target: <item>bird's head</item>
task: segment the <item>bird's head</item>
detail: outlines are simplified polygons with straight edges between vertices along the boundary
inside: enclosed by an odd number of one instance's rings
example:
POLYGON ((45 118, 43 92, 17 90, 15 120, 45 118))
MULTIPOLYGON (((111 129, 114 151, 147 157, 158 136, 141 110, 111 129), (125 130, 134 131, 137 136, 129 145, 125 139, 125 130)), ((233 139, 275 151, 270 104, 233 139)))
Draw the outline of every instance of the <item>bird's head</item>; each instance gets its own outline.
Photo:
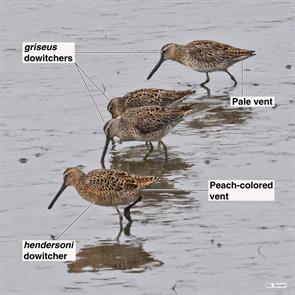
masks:
POLYGON ((59 197, 68 186, 74 186, 77 184, 81 177, 81 176, 85 174, 82 171, 80 167, 72 167, 66 169, 63 174, 63 183, 60 189, 56 195, 53 199, 48 207, 48 209, 51 209, 59 197))
POLYGON ((113 119, 112 119, 106 122, 103 128, 105 134, 107 138, 112 139, 114 138, 112 137, 115 137, 117 132, 116 131, 117 127, 116 129, 116 124, 117 118, 113 119))
POLYGON ((105 144, 101 158, 101 162, 104 166, 104 160, 109 144, 110 140, 114 139, 114 137, 119 137, 120 130, 118 124, 121 117, 119 116, 118 118, 112 119, 105 123, 103 129, 106 136, 105 144))
POLYGON ((178 46, 177 44, 173 43, 169 43, 165 45, 161 48, 161 59, 163 59, 163 61, 170 59, 174 59, 178 46))
POLYGON ((123 103, 123 101, 121 97, 114 97, 109 103, 107 107, 108 110, 111 114, 113 119, 121 115, 125 110, 123 103))
POLYGON ((174 60, 176 55, 178 45, 174 43, 168 43, 161 48, 160 59, 149 75, 147 79, 148 81, 159 68, 164 61, 169 59, 174 60))

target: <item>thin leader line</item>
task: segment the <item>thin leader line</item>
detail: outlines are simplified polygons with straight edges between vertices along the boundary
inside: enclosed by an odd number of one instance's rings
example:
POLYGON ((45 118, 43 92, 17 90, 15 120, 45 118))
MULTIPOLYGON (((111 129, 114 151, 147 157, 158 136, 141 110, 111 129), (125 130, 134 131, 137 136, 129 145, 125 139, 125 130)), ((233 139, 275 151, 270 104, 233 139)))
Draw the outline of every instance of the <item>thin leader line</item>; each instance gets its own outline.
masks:
POLYGON ((209 190, 190 190, 174 189, 144 189, 141 191, 146 192, 206 192, 209 190))
POLYGON ((104 117, 103 118, 102 114, 99 109, 90 90, 80 70, 80 69, 77 64, 75 64, 78 71, 89 93, 93 102, 94 103, 97 110, 99 114, 103 121, 104 122, 105 122, 104 117))
POLYGON ((59 238, 75 223, 90 207, 96 202, 93 202, 77 217, 61 234, 54 240, 60 239, 59 238))
POLYGON ((159 53, 159 50, 154 50, 156 51, 76 51, 77 54, 145 54, 150 53, 154 54, 155 53, 159 53))
POLYGON ((242 81, 242 88, 241 86, 242 90, 242 96, 244 96, 244 61, 242 61, 241 65, 242 63, 242 77, 241 75, 242 81))
POLYGON ((75 63, 76 67, 78 67, 79 68, 82 73, 83 71, 83 73, 89 80, 99 91, 109 102, 111 100, 105 95, 104 91, 101 90, 97 85, 87 74, 77 63, 75 63))

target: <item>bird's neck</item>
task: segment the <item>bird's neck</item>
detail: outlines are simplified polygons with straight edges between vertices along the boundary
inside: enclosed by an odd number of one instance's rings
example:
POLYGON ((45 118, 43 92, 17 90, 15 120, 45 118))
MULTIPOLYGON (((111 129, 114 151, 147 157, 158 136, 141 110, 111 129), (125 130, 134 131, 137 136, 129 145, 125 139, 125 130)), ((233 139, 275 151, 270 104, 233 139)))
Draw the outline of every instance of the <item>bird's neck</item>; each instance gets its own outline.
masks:
POLYGON ((72 185, 77 189, 82 186, 83 186, 86 180, 86 174, 81 171, 78 176, 77 174, 76 177, 72 179, 72 185))
POLYGON ((115 121, 112 127, 113 129, 112 131, 113 137, 116 137, 120 139, 120 141, 128 141, 133 140, 133 135, 132 137, 133 129, 132 124, 127 123, 129 122, 131 118, 125 118, 119 117, 115 119, 113 119, 117 121, 115 121))
POLYGON ((171 55, 171 60, 173 60, 181 63, 185 63, 186 50, 185 46, 181 45, 176 45, 175 49, 174 50, 172 57, 171 55))
POLYGON ((123 97, 121 97, 118 101, 118 106, 117 106, 119 109, 120 114, 122 114, 125 110, 125 101, 123 97))

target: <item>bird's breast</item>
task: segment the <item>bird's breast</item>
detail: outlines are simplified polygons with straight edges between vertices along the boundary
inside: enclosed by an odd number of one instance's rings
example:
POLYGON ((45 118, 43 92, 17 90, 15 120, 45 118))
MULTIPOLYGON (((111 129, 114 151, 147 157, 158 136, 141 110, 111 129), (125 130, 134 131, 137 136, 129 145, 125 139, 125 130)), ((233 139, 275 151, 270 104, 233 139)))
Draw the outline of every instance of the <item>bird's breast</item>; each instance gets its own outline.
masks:
POLYGON ((112 191, 102 191, 91 193, 87 193, 82 196, 84 199, 90 202, 95 202, 96 205, 105 206, 114 206, 112 207, 123 205, 127 205, 135 201, 138 197, 138 191, 123 191, 117 192, 119 191, 110 190, 112 191))

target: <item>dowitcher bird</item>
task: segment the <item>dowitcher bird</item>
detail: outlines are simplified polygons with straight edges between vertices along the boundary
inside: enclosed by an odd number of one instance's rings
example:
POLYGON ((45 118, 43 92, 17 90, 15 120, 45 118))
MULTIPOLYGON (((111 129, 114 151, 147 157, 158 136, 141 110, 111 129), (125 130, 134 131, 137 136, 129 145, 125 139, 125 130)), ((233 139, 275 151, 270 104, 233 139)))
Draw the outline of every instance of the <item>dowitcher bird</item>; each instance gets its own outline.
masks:
POLYGON ((206 80, 199 85, 203 86, 210 81, 209 73, 216 71, 223 71, 227 73, 236 85, 237 83, 235 78, 228 70, 229 67, 238 62, 246 59, 256 54, 255 51, 251 50, 237 48, 216 41, 204 40, 196 40, 185 45, 181 45, 173 43, 166 44, 161 49, 161 56, 159 61, 149 75, 147 79, 151 78, 165 60, 172 60, 184 65, 196 71, 206 73, 206 80))
POLYGON ((146 159, 153 151, 152 141, 158 141, 163 147, 166 160, 168 159, 167 148, 162 139, 173 128, 182 121, 185 116, 194 112, 203 110, 206 107, 196 103, 174 107, 148 106, 130 109, 126 111, 120 116, 114 119, 109 120, 104 126, 104 132, 106 136, 106 140, 101 159, 103 165, 105 156, 110 140, 112 140, 116 137, 119 138, 120 142, 131 141, 140 141, 149 142, 150 149, 143 159, 146 159))
POLYGON ((81 197, 90 202, 95 202, 95 204, 105 206, 111 206, 115 207, 119 215, 121 222, 122 220, 122 216, 118 208, 119 205, 128 205, 124 210, 124 216, 130 223, 132 220, 130 214, 130 209, 142 199, 141 190, 147 186, 159 180, 159 177, 149 176, 140 176, 129 174, 125 172, 112 169, 108 170, 107 169, 93 170, 86 174, 78 167, 74 167, 72 168, 67 168, 64 172, 64 178, 62 186, 48 207, 48 209, 51 209, 56 201, 65 189, 69 186, 74 186, 81 197))
POLYGON ((168 106, 175 106, 179 104, 188 96, 196 92, 193 90, 185 90, 181 91, 160 89, 154 88, 150 88, 148 89, 141 89, 133 91, 128 93, 122 97, 116 97, 112 99, 109 103, 107 107, 113 118, 115 118, 119 116, 127 110, 133 108, 145 106, 159 106, 163 107, 168 106))

